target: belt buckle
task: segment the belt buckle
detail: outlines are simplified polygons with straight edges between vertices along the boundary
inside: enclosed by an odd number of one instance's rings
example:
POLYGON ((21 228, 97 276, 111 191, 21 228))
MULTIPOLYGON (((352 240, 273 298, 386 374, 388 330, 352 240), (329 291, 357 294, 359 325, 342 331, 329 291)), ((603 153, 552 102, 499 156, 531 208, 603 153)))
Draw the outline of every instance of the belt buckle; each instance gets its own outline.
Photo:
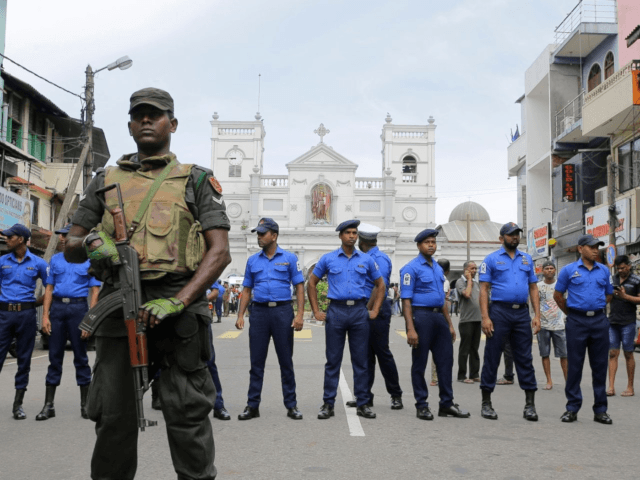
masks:
POLYGON ((594 311, 587 311, 585 314, 585 315, 590 317, 595 315, 596 312, 594 311))
POLYGON ((268 307, 273 307, 277 306, 277 302, 268 302, 268 307))
POLYGON ((511 308, 514 309, 518 309, 522 306, 518 304, 513 304, 511 308))
POLYGON ((61 299, 62 303, 68 304, 71 303, 71 299, 69 298, 63 298, 61 299))
POLYGON ((19 304, 10 304, 10 306, 11 310, 9 311, 20 312, 21 310, 21 304, 17 303, 19 304))
POLYGON ((347 300, 346 303, 347 306, 351 306, 355 305, 355 301, 353 300, 347 300))

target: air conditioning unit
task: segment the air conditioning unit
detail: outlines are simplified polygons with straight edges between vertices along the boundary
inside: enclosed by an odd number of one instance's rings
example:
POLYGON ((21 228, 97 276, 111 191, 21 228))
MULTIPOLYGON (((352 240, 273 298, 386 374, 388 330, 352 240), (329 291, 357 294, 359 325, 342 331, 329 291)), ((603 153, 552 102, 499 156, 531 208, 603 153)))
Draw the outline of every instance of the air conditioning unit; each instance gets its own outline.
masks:
POLYGON ((565 131, 569 129, 575 123, 575 119, 574 116, 565 116, 563 120, 563 131, 565 131))
POLYGON ((595 192, 595 206, 602 205, 606 203, 607 195, 607 187, 602 187, 604 188, 597 189, 595 192))

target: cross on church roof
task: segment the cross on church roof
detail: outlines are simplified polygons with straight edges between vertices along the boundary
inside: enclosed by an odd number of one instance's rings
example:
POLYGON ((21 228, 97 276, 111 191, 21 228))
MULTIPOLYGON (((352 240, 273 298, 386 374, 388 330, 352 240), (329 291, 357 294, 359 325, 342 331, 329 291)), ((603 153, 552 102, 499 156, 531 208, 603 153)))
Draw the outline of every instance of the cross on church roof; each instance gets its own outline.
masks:
POLYGON ((326 129, 322 123, 321 123, 319 127, 315 130, 314 129, 314 133, 320 136, 320 143, 323 143, 323 137, 330 133, 330 130, 326 129))

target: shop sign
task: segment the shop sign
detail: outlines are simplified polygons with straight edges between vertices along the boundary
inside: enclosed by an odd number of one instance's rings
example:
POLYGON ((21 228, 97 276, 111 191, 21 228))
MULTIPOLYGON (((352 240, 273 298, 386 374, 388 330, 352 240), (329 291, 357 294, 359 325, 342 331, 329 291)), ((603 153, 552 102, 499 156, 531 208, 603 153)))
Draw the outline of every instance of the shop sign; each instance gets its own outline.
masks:
POLYGON ((529 230, 528 235, 528 252, 534 260, 539 258, 548 257, 549 255, 549 241, 551 230, 549 222, 529 230))
MULTIPOLYGON (((609 226, 608 222, 609 218, 609 213, 607 204, 603 206, 586 213, 585 216, 585 233, 593 235, 600 240, 609 243, 609 226)), ((616 206, 618 223, 615 234, 616 238, 616 243, 628 243, 630 230, 629 225, 629 199, 625 198, 616 202, 616 206)))
POLYGON ((576 188, 575 165, 571 164, 562 164, 562 187, 563 191, 562 196, 563 201, 568 202, 576 202, 576 188))
POLYGON ((18 223, 22 224, 30 228, 33 208, 33 201, 30 200, 0 186, 0 229, 4 230, 18 223))

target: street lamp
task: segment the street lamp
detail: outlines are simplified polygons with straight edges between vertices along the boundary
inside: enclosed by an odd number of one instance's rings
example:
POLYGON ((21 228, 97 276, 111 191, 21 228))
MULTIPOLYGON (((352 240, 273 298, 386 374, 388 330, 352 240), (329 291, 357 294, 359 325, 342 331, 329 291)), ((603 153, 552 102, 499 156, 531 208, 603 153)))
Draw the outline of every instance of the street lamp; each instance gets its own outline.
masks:
POLYGON ((89 64, 86 70, 85 98, 86 104, 85 133, 90 149, 85 164, 84 173, 83 190, 87 187, 92 177, 92 138, 93 114, 95 110, 94 93, 94 74, 106 69, 110 71, 116 69, 125 70, 131 67, 133 62, 128 56, 124 56, 104 67, 99 69, 94 72, 89 64))

